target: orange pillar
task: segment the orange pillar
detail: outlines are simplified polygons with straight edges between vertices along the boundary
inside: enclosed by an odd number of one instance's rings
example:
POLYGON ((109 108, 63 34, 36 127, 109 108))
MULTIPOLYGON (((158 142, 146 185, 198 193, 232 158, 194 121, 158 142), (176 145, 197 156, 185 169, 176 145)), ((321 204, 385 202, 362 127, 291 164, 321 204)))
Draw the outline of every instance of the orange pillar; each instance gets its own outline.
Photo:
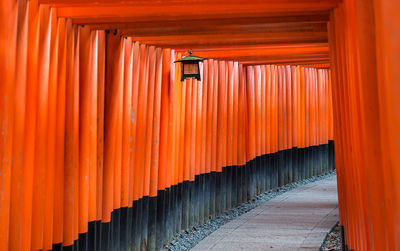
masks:
POLYGON ((131 198, 130 193, 133 193, 130 189, 130 183, 132 182, 130 173, 131 165, 131 152, 132 150, 131 145, 132 137, 131 139, 132 101, 132 84, 133 62, 133 44, 131 38, 126 38, 128 39, 124 39, 125 47, 124 59, 123 94, 122 121, 122 132, 121 173, 121 207, 128 207, 131 202, 131 198))
POLYGON ((12 160, 14 117, 14 106, 15 84, 15 68, 17 48, 17 15, 18 7, 17 2, 7 0, 0 3, 0 34, 1 38, 0 47, 0 74, 3 80, 0 89, 0 123, 3 124, 0 135, 0 149, 1 153, 0 158, 0 196, 2 199, 0 203, 0 219, 2 223, 0 227, 0 249, 6 250, 9 246, 10 201, 12 172, 11 168, 12 160))
POLYGON ((51 9, 50 20, 51 24, 50 43, 49 85, 48 90, 48 122, 47 135, 48 133, 47 144, 48 151, 47 153, 45 183, 44 225, 43 249, 52 249, 53 241, 54 202, 55 174, 55 157, 56 138, 57 114, 57 101, 58 67, 57 65, 58 61, 58 40, 59 32, 57 18, 54 9, 51 9))
POLYGON ((73 167, 77 160, 76 152, 74 152, 74 125, 78 119, 78 111, 74 106, 79 95, 75 96, 77 87, 74 86, 73 72, 74 66, 74 56, 76 35, 75 28, 70 21, 67 21, 66 28, 67 39, 66 52, 67 57, 66 62, 66 95, 65 102, 66 106, 65 113, 65 152, 64 175, 64 196, 63 239, 63 246, 72 246, 74 239, 73 232, 74 226, 73 215, 74 201, 73 196, 74 176, 73 167))
POLYGON ((98 122, 97 127, 97 143, 96 147, 97 151, 97 171, 96 175, 97 179, 97 186, 96 191, 97 195, 96 202, 96 220, 102 220, 103 216, 103 181, 104 159, 104 122, 105 88, 105 59, 106 51, 105 42, 106 38, 105 31, 98 31, 98 75, 97 82, 98 80, 97 95, 97 118, 96 118, 98 122))
POLYGON ((91 68, 89 67, 91 62, 90 39, 90 29, 79 27, 79 52, 80 50, 79 59, 79 92, 80 96, 79 105, 79 181, 79 233, 86 233, 88 229, 87 228, 88 217, 89 209, 88 210, 89 202, 89 173, 90 165, 94 164, 92 159, 90 157, 90 147, 91 135, 90 130, 93 125, 91 120, 92 114, 92 96, 98 94, 93 92, 93 86, 97 87, 98 86, 89 80, 91 68))
POLYGON ((47 146, 48 128, 48 99, 49 77, 50 53, 50 36, 51 32, 50 13, 50 8, 42 6, 40 8, 40 25, 39 38, 38 81, 37 106, 37 116, 35 138, 35 153, 34 164, 36 168, 34 168, 33 179, 32 217, 32 239, 31 248, 37 250, 43 248, 44 216, 45 191, 46 191, 45 185, 46 171, 47 167, 46 162, 46 158, 48 150, 47 146))
POLYGON ((63 240, 63 225, 64 203, 63 199, 64 195, 64 168, 65 146, 65 131, 66 95, 66 67, 67 57, 66 52, 67 48, 66 39, 66 24, 65 19, 58 19, 58 60, 57 64, 58 68, 57 83, 57 92, 56 129, 55 162, 54 185, 54 208, 53 231, 53 243, 62 244, 63 240))
MULTIPOLYGON (((14 119, 12 150, 12 159, 13 159, 11 175, 11 184, 9 226, 9 235, 8 250, 21 250, 22 246, 23 211, 23 199, 24 155, 24 145, 26 109, 27 68, 28 31, 28 3, 24 1, 18 1, 18 12, 16 50, 15 88, 14 119)), ((7 243, 2 236, 1 240, 0 249, 7 249, 2 245, 7 243)), ((0 69, 1 75, 3 69, 0 69)), ((8 226, 5 223, 3 227, 8 226)), ((4 94, 1 89, 0 93, 4 94)), ((0 55, 4 55, 2 51, 0 55)), ((7 15, 1 14, 3 16, 7 15)))

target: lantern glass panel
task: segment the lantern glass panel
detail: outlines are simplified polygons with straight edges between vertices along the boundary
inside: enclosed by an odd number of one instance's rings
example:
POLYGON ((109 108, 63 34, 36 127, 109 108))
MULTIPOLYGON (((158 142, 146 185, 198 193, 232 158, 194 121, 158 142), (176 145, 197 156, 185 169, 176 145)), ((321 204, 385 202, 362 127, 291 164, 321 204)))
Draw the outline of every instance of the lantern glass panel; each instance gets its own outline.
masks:
POLYGON ((184 74, 186 75, 199 74, 199 69, 197 61, 196 63, 186 63, 182 66, 184 66, 184 74))

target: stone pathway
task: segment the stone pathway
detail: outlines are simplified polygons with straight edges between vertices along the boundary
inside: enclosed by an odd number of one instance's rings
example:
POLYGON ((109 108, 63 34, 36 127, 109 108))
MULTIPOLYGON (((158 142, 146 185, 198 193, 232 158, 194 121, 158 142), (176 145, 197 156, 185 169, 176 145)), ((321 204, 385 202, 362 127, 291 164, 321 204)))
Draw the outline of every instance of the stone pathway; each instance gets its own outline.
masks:
POLYGON ((299 187, 276 197, 262 204, 249 212, 226 224, 201 241, 191 250, 262 250, 281 251, 285 250, 289 251, 298 250, 319 250, 320 247, 326 235, 338 220, 338 203, 337 198, 336 175, 325 179, 299 187))

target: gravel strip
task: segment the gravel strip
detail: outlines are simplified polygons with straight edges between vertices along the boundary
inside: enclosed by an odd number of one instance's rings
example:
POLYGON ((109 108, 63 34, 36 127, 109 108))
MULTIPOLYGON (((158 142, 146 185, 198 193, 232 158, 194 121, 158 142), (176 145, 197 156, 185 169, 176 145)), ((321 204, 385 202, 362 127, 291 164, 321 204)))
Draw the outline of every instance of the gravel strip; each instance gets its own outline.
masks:
POLYGON ((248 212, 263 203, 279 195, 298 187, 306 184, 324 179, 328 177, 336 175, 336 171, 327 174, 314 177, 301 181, 289 184, 277 189, 261 194, 257 196, 251 200, 235 208, 231 209, 227 211, 222 215, 218 216, 203 224, 195 226, 191 229, 182 231, 176 234, 170 242, 164 246, 164 250, 178 251, 185 250, 189 250, 206 237, 223 225, 230 221, 247 212, 248 212))
POLYGON ((341 250, 342 243, 341 236, 341 232, 338 222, 332 229, 330 233, 328 235, 320 249, 322 251, 328 251, 341 250))

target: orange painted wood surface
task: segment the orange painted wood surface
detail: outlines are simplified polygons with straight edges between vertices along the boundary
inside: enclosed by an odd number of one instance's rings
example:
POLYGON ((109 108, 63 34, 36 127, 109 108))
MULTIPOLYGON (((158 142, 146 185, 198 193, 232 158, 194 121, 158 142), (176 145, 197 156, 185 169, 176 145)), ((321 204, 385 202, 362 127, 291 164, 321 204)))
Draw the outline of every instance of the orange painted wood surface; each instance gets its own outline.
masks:
POLYGON ((79 234, 88 232, 88 221, 110 222, 113 210, 131 206, 145 196, 155 197, 161 191, 205 173, 221 172, 222 168, 242 165, 258 156, 288 149, 324 145, 335 140, 340 214, 340 224, 344 225, 348 247, 355 250, 399 250, 397 227, 400 221, 396 213, 400 206, 399 194, 395 187, 399 179, 398 63, 399 47, 398 2, 393 0, 357 1, 302 0, 290 1, 237 0, 217 2, 209 0, 190 1, 192 13, 187 12, 187 1, 173 0, 158 2, 100 0, 70 1, 63 0, 15 1, 4 0, 0 5, 0 74, 4 83, 0 86, 0 159, 0 250, 49 250, 53 244, 73 245, 79 234), (198 56, 209 58, 201 64, 201 81, 191 79, 180 83, 181 65, 172 63, 191 47, 198 56))

